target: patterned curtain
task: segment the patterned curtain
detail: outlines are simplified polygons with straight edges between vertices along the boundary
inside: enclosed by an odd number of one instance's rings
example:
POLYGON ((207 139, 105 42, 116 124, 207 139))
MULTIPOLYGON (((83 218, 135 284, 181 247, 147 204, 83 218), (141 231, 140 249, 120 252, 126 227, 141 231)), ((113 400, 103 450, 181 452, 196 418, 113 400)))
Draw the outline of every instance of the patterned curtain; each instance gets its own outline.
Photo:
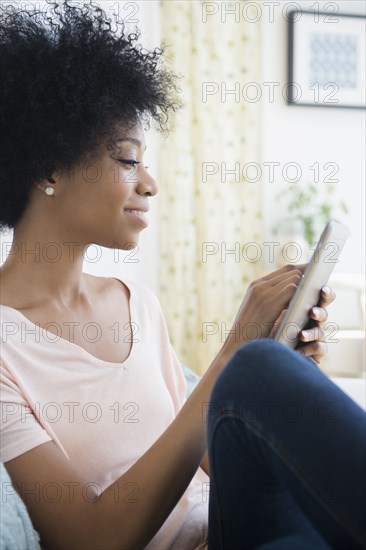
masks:
POLYGON ((223 16, 220 4, 239 4, 238 2, 162 1, 160 5, 161 17, 161 41, 169 45, 166 52, 168 66, 183 77, 179 81, 184 106, 176 117, 174 127, 167 139, 161 140, 159 165, 159 193, 157 197, 159 212, 159 252, 158 293, 165 313, 172 342, 180 360, 200 375, 204 373, 222 344, 235 316, 249 283, 261 275, 261 246, 262 232, 259 171, 259 145, 260 105, 256 98, 260 81, 260 24, 249 22, 255 15, 238 22, 236 16, 223 16))

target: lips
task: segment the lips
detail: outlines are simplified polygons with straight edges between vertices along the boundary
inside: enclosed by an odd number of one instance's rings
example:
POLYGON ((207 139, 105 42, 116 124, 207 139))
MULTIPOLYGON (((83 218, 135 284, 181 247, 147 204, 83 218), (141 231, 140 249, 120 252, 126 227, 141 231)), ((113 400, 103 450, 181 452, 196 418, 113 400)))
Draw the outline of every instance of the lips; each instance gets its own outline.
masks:
POLYGON ((149 207, 142 207, 136 206, 132 206, 129 208, 125 208, 126 211, 136 212, 140 212, 147 213, 149 211, 149 207))
POLYGON ((138 214, 142 214, 147 213, 147 210, 137 209, 125 209, 126 212, 130 212, 138 214))
POLYGON ((126 214, 137 222, 142 226, 147 228, 148 222, 148 221, 145 215, 148 211, 148 209, 144 208, 145 209, 138 208, 140 209, 126 209, 125 207, 124 211, 125 209, 126 214))

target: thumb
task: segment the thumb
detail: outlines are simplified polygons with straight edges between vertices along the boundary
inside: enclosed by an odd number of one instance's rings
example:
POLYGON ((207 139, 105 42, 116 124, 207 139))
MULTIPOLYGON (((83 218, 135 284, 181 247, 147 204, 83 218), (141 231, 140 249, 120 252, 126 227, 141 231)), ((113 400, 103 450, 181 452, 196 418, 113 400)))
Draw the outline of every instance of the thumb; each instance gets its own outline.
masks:
POLYGON ((282 311, 280 315, 275 322, 269 336, 269 338, 273 339, 274 338, 281 323, 287 311, 287 308, 283 310, 282 311))

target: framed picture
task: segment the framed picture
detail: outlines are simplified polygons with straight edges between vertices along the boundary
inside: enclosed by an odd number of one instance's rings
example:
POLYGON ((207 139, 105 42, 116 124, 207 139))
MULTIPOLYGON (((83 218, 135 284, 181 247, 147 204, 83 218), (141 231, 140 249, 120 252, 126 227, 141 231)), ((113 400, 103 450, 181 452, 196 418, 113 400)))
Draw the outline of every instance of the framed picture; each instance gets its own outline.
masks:
POLYGON ((289 13, 288 22, 288 88, 287 99, 289 104, 313 106, 353 108, 366 109, 366 88, 365 84, 366 62, 365 54, 366 50, 365 37, 366 17, 359 15, 337 13, 331 16, 325 12, 305 11, 294 10, 289 13))

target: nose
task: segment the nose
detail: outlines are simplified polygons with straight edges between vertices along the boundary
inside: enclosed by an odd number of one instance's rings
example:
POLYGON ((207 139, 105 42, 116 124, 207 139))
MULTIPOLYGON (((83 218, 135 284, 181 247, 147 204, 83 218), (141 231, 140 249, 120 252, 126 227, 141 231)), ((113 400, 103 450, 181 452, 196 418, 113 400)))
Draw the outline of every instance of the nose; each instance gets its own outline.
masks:
POLYGON ((137 192, 142 195, 155 196, 158 192, 158 187, 156 182, 154 178, 148 172, 147 168, 139 166, 138 175, 137 192))

